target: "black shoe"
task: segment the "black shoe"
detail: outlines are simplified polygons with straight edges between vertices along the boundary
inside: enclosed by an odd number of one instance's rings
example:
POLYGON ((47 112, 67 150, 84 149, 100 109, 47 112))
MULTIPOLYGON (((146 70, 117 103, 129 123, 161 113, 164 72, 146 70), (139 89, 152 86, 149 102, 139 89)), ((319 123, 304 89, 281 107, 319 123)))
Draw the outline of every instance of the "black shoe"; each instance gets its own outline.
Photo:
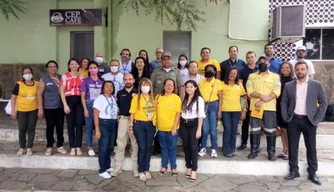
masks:
POLYGON ((247 145, 243 144, 241 144, 238 148, 238 149, 236 150, 241 151, 247 148, 247 145))
POLYGON ((257 157, 258 155, 257 151, 259 147, 258 143, 258 139, 259 135, 255 135, 251 134, 250 136, 251 148, 251 152, 248 156, 249 159, 253 159, 257 157))
POLYGON ((268 160, 273 161, 277 160, 276 159, 275 151, 276 141, 276 136, 268 136, 266 137, 267 141, 267 146, 268 160))
POLYGON ((231 154, 224 154, 224 156, 228 158, 232 158, 234 156, 231 154))
POLYGON ((313 183, 318 185, 322 185, 322 184, 319 179, 315 174, 309 174, 308 177, 308 179, 312 181, 313 183))
POLYGON ((293 171, 291 171, 288 176, 284 177, 285 180, 292 180, 296 178, 299 178, 300 176, 299 172, 293 171))

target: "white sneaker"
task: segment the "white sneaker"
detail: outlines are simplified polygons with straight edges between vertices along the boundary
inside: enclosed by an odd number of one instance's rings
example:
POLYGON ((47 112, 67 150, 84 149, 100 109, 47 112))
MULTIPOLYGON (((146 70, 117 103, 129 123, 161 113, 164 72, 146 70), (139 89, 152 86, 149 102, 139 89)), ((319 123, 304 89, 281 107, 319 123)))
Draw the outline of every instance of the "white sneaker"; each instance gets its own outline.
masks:
POLYGON ((95 156, 96 155, 93 149, 89 149, 88 151, 88 155, 91 156, 95 156))
POLYGON ((99 176, 106 179, 111 178, 111 175, 106 172, 102 173, 100 173, 99 176))
POLYGON ((198 154, 199 156, 204 157, 202 156, 206 155, 206 149, 204 148, 202 148, 198 154))
POLYGON ((108 169, 107 168, 106 172, 109 173, 113 172, 114 169, 112 167, 108 169))
POLYGON ((212 149, 211 152, 211 157, 213 158, 217 158, 217 151, 214 149, 212 149))

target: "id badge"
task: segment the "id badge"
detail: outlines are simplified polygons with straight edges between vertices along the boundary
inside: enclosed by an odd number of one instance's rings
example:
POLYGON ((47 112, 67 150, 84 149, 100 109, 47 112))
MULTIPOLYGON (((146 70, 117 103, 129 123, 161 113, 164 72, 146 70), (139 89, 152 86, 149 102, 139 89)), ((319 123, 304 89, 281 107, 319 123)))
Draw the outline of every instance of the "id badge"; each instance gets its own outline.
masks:
POLYGON ((152 114, 150 113, 148 113, 147 116, 150 121, 152 118, 152 114))

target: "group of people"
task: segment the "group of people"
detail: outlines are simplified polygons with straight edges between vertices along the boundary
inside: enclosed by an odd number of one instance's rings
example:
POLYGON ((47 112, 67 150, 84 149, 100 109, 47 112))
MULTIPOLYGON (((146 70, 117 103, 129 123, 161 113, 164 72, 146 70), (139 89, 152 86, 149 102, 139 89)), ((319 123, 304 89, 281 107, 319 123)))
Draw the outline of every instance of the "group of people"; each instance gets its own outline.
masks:
POLYGON ((65 154, 63 131, 64 115, 66 118, 70 151, 70 155, 82 155, 83 126, 85 123, 87 150, 89 156, 96 156, 93 147, 93 131, 95 127, 95 137, 98 141, 98 159, 100 167, 99 175, 104 178, 116 176, 122 172, 125 150, 129 140, 131 144, 134 176, 143 181, 151 179, 150 169, 151 150, 152 142, 161 154, 161 166, 160 175, 166 174, 169 163, 172 176, 177 176, 176 158, 178 137, 181 136, 187 170, 186 175, 190 182, 197 180, 198 156, 206 155, 209 134, 211 145, 211 157, 217 158, 217 124, 220 119, 224 127, 222 152, 226 158, 235 157, 238 122, 242 120, 242 142, 238 150, 246 149, 250 126, 250 149, 249 159, 255 159, 259 152, 261 130, 266 135, 268 159, 272 161, 276 160, 276 133, 279 128, 282 134, 283 150, 279 157, 289 160, 290 172, 286 179, 290 180, 299 176, 298 167, 298 148, 300 133, 304 134, 307 152, 309 178, 313 183, 321 184, 315 173, 317 169, 316 148, 316 126, 322 119, 326 111, 327 101, 322 84, 312 79, 315 73, 313 64, 305 58, 307 49, 303 46, 297 47, 296 58, 289 62, 283 62, 274 56, 275 50, 273 44, 266 44, 264 50, 265 55, 256 59, 256 53, 250 50, 246 55, 246 62, 238 58, 238 46, 229 47, 229 59, 219 63, 211 57, 211 50, 207 46, 201 49, 199 61, 191 61, 183 54, 179 56, 177 67, 173 67, 171 53, 160 48, 156 49, 156 60, 149 62, 147 51, 141 50, 133 63, 130 59, 131 55, 130 49, 123 49, 120 54, 121 60, 112 59, 107 65, 102 52, 97 53, 94 61, 85 58, 78 62, 75 58, 68 61, 68 72, 62 75, 57 74, 58 65, 56 61, 48 61, 45 66, 47 71, 38 82, 33 79, 33 70, 28 67, 23 68, 22 73, 23 80, 17 82, 13 90, 11 101, 12 111, 12 118, 18 119, 20 149, 16 155, 31 155, 37 118, 46 118, 47 149, 45 155, 49 156, 53 153, 54 137, 54 127, 57 134, 57 152, 65 154), (115 165, 111 168, 111 154, 116 142, 117 148, 115 155, 115 165))

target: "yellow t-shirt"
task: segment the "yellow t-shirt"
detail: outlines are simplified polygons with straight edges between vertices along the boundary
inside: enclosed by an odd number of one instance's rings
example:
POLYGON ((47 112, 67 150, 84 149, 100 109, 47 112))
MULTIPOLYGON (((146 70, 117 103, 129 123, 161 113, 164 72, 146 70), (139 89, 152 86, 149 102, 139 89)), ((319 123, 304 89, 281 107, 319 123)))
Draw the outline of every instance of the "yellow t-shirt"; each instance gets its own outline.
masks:
POLYGON ((154 123, 156 116, 156 107, 154 106, 153 105, 151 100, 147 97, 143 98, 145 97, 142 95, 140 95, 140 105, 138 109, 138 101, 137 103, 138 98, 138 94, 137 94, 132 98, 131 102, 131 106, 129 112, 129 113, 134 114, 134 119, 140 121, 153 121, 154 123))
POLYGON ((83 75, 85 79, 86 78, 88 77, 88 72, 90 71, 87 70, 85 71, 80 68, 79 71, 79 73, 83 75))
POLYGON ((17 111, 23 112, 27 112, 36 110, 38 108, 37 101, 37 90, 38 82, 36 81, 34 81, 34 85, 30 86, 26 85, 24 82, 20 81, 18 81, 17 84, 19 84, 19 89, 17 97, 17 111))
POLYGON ((242 84, 243 83, 235 84, 232 86, 228 85, 223 82, 222 85, 222 111, 227 112, 237 112, 241 111, 241 106, 240 97, 246 94, 245 90, 242 84))
POLYGON ((209 64, 213 64, 217 69, 217 71, 221 71, 220 65, 217 60, 211 59, 209 61, 204 63, 205 62, 200 61, 202 60, 197 61, 198 65, 198 74, 199 74, 204 76, 205 71, 205 67, 209 64))
MULTIPOLYGON (((159 94, 159 95, 156 96, 157 110, 157 127, 159 131, 171 131, 173 127, 176 115, 178 113, 182 112, 182 102, 179 96, 175 94, 173 94, 169 96, 163 96, 159 94)), ((179 128, 179 124, 178 123, 177 128, 178 129, 179 128)))
POLYGON ((218 91, 221 91, 222 89, 222 82, 218 79, 213 78, 209 83, 206 79, 201 80, 198 86, 202 96, 205 102, 210 102, 218 100, 218 91), (210 94, 211 94, 211 98, 210 98, 210 94), (213 86, 213 90, 212 88, 213 86), (210 93, 212 92, 212 94, 210 93), (210 99, 209 101, 209 97, 210 99))

